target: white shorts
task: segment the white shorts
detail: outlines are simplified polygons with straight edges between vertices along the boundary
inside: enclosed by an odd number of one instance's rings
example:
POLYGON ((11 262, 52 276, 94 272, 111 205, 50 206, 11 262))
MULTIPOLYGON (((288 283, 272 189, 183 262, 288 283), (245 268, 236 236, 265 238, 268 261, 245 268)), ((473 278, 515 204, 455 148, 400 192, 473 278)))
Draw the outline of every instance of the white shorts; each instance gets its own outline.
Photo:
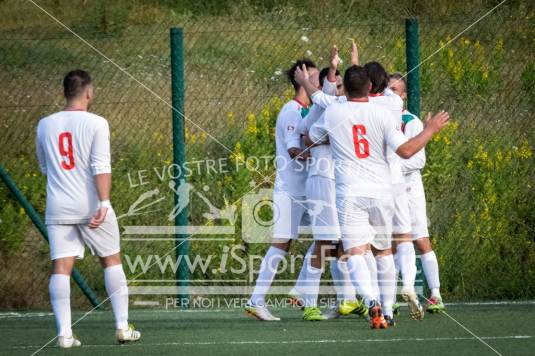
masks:
POLYGON ((273 194, 273 238, 286 240, 291 239, 296 239, 301 231, 300 226, 310 225, 310 220, 306 212, 307 208, 306 199, 304 196, 293 196, 285 192, 275 191, 273 194))
POLYGON ((306 187, 308 214, 311 221, 311 228, 315 240, 340 240, 340 230, 336 205, 335 181, 331 179, 319 175, 315 175, 307 179, 306 187))
POLYGON ((83 258, 84 254, 85 246, 89 248, 92 254, 96 254, 100 257, 106 257, 120 252, 120 238, 119 229, 115 213, 112 209, 108 209, 106 217, 103 223, 97 229, 91 229, 85 224, 53 224, 47 225, 51 258, 53 260, 66 257, 72 257, 83 258))
POLYGON ((360 197, 346 197, 336 199, 343 244, 345 250, 354 247, 365 245, 371 243, 376 249, 383 250, 391 248, 392 223, 394 211, 394 204, 392 199, 379 199, 360 197))
POLYGON ((394 197, 395 211, 394 210, 392 233, 395 234, 408 234, 412 232, 411 223, 411 217, 409 203, 409 197, 405 190, 397 191, 394 197))
POLYGON ((425 195, 421 195, 413 196, 409 194, 409 205, 411 218, 412 228, 412 239, 414 240, 426 237, 429 237, 428 224, 427 216, 426 211, 426 202, 425 195))

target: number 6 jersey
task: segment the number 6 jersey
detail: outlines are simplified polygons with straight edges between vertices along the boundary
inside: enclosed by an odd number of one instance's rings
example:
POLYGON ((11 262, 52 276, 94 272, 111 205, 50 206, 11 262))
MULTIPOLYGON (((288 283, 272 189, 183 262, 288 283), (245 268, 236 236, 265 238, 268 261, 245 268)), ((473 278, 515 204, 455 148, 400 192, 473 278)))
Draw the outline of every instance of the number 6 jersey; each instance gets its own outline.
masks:
POLYGON ((396 123, 390 111, 375 104, 369 103, 367 99, 353 101, 349 98, 347 102, 334 103, 327 108, 323 116, 311 128, 309 134, 310 138, 315 141, 325 141, 328 137, 335 165, 336 193, 338 197, 356 196, 381 199, 392 197, 392 185, 391 174, 387 159, 387 146, 395 152, 399 146, 407 141, 402 132, 396 127, 396 123))
POLYGON ((37 129, 36 148, 40 169, 47 177, 47 191, 45 220, 47 224, 74 224, 87 223, 98 207, 99 200, 93 176, 99 174, 111 173, 110 155, 109 126, 105 119, 97 115, 83 111, 61 111, 40 120, 37 129))

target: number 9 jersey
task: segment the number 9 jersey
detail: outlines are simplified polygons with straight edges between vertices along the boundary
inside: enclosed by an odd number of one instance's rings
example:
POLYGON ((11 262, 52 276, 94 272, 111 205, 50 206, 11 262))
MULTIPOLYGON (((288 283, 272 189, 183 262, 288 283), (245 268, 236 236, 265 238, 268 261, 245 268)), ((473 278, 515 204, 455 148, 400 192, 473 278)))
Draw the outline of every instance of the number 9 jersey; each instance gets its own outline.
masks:
POLYGON ((47 176, 47 190, 45 224, 86 224, 97 209, 99 201, 93 176, 99 174, 111 173, 109 127, 108 122, 100 116, 84 111, 61 111, 40 120, 37 129, 37 137, 36 141, 37 155, 41 172, 47 176))

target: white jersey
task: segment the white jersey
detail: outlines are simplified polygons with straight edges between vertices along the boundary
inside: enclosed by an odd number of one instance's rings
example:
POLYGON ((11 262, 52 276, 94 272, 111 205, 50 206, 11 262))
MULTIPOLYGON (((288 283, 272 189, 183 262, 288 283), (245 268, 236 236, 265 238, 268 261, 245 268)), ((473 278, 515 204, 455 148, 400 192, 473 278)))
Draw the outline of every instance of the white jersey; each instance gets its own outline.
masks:
POLYGON ((97 209, 99 201, 93 176, 98 174, 111 173, 109 133, 109 126, 105 119, 97 115, 83 111, 62 111, 41 119, 38 125, 36 145, 39 164, 41 170, 47 177, 47 191, 45 220, 47 224, 79 224, 88 222, 97 209))
MULTIPOLYGON (((285 192, 293 196, 305 196, 305 186, 308 173, 305 161, 290 158, 288 151, 292 146, 292 135, 303 118, 308 113, 308 109, 297 101, 293 100, 283 106, 277 118, 275 136, 276 148, 276 157, 275 161, 276 167, 275 191, 285 192)), ((301 143, 299 148, 303 148, 301 143)))
MULTIPOLYGON (((329 145, 324 144, 322 145, 314 146, 310 148, 311 159, 308 165, 308 177, 317 176, 322 176, 330 179, 334 179, 334 166, 331 151, 329 145)), ((297 128, 292 135, 290 146, 299 148, 302 147, 301 137, 305 135, 310 129, 320 118, 325 111, 325 107, 313 103, 309 112, 305 118, 299 122, 297 128)), ((322 90, 325 94, 330 96, 336 94, 336 83, 331 83, 325 78, 322 90)))
MULTIPOLYGON (((401 131, 403 104, 403 100, 391 90, 387 88, 384 93, 378 94, 370 94, 369 97, 370 102, 383 107, 390 111, 395 121, 396 128, 401 131)), ((388 162, 390 167, 392 178, 392 184, 397 185, 403 184, 404 182, 401 166, 400 157, 393 151, 389 149, 388 152, 388 162)))
MULTIPOLYGON (((425 148, 423 148, 409 159, 401 159, 401 165, 404 176, 410 195, 424 195, 424 189, 420 170, 421 171, 424 167, 426 162, 425 148)), ((420 134, 423 130, 423 124, 419 118, 408 111, 404 109, 402 117, 402 130, 407 138, 410 139, 420 134)))
POLYGON ((309 133, 312 140, 319 140, 328 134, 331 150, 335 163, 336 193, 338 197, 356 196, 382 199, 392 197, 392 181, 386 155, 387 146, 395 152, 399 146, 407 141, 402 132, 396 128, 395 121, 390 112, 384 108, 368 102, 359 102, 347 101, 333 104, 326 109, 323 119, 313 125, 309 133))

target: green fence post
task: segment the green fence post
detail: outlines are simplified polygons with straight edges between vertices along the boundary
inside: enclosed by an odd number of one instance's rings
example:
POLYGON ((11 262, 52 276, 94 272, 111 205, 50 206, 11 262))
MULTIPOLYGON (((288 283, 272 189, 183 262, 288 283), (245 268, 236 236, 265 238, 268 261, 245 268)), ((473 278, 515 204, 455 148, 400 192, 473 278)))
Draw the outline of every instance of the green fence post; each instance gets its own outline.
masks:
POLYGON ((408 76, 407 77, 408 86, 407 90, 408 98, 408 110, 412 113, 420 117, 420 90, 419 67, 419 24, 417 18, 407 18, 405 22, 406 38, 406 47, 407 69, 408 76))
MULTIPOLYGON (((405 22, 406 40, 407 83, 407 92, 408 98, 407 109, 416 116, 420 117, 420 88, 419 65, 420 61, 419 56, 419 25, 418 18, 407 18, 405 22)), ((417 289, 422 291, 422 297, 425 293, 426 283, 420 259, 418 257, 417 262, 417 269, 418 273, 416 277, 417 289)))
MULTIPOLYGON (((49 241, 46 227, 37 211, 18 188, 14 180, 9 175, 2 165, 0 165, 0 177, 15 198, 23 208, 30 219, 47 242, 49 241)), ((101 303, 94 291, 90 288, 82 274, 75 268, 72 270, 72 277, 78 286, 93 306, 100 308, 101 303)))
MULTIPOLYGON (((184 37, 182 28, 170 28, 171 67, 172 103, 173 108, 172 113, 173 145, 173 158, 175 173, 175 187, 185 182, 184 168, 185 158, 184 135, 184 113, 185 91, 184 58, 184 37)), ((188 235, 180 231, 188 225, 188 212, 186 206, 175 218, 175 226, 177 230, 175 234, 176 256, 179 263, 176 275, 178 291, 182 306, 187 307, 189 302, 188 287, 189 277, 190 273, 186 261, 189 251, 189 246, 188 235)), ((175 193, 175 204, 178 204, 178 197, 175 193)))

